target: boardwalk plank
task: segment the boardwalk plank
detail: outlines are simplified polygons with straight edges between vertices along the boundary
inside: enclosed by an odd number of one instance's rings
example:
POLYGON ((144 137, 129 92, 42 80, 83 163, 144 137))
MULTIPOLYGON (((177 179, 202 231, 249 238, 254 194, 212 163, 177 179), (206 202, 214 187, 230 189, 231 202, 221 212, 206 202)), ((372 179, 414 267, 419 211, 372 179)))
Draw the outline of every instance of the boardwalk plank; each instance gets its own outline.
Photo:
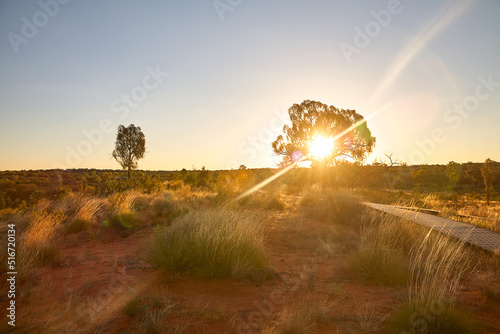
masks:
POLYGON ((433 215, 421 212, 408 210, 404 208, 395 206, 372 203, 363 203, 368 207, 400 217, 434 229, 444 234, 448 234, 456 238, 460 239, 484 249, 500 254, 500 233, 480 227, 446 218, 433 215))

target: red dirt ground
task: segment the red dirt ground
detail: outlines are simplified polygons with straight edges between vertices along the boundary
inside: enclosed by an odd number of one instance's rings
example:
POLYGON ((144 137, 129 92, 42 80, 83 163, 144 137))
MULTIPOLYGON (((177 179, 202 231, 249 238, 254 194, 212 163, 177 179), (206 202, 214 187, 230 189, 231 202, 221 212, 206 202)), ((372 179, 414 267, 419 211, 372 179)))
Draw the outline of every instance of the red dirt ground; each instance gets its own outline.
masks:
MULTIPOLYGON (((228 279, 205 279, 157 271, 141 256, 153 227, 145 227, 123 238, 112 231, 101 231, 99 236, 93 238, 86 232, 70 235, 60 235, 58 240, 61 250, 61 257, 57 264, 37 269, 35 282, 26 282, 18 288, 22 295, 18 297, 19 313, 14 333, 135 333, 140 325, 139 316, 128 317, 123 310, 127 302, 137 296, 161 301, 164 310, 167 304, 168 314, 162 312, 167 333, 257 333, 277 319, 283 307, 300 307, 302 300, 323 301, 331 305, 327 321, 311 330, 315 333, 385 333, 384 324, 393 310, 405 300, 405 288, 390 288, 373 285, 352 273, 342 252, 331 257, 317 250, 317 237, 329 228, 325 224, 302 216, 300 212, 287 211, 283 212, 267 211, 264 223, 267 231, 267 254, 273 268, 279 274, 271 280, 257 278, 238 282, 228 279)), ((465 286, 459 297, 459 307, 465 306, 485 325, 485 333, 500 333, 500 304, 485 300, 472 286, 465 286)))

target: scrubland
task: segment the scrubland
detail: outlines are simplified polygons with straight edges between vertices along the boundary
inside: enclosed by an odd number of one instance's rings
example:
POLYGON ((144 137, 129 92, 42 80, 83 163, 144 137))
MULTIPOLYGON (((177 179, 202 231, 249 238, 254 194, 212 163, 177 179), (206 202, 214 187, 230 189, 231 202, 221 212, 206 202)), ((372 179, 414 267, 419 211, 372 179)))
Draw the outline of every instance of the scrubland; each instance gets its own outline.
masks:
MULTIPOLYGON (((500 333, 500 260, 498 255, 488 253, 403 219, 376 212, 364 206, 359 193, 312 184, 293 191, 282 184, 272 184, 239 201, 234 200, 241 189, 226 187, 217 191, 191 187, 181 182, 174 187, 147 191, 132 188, 103 195, 72 192, 53 200, 42 199, 26 208, 1 210, 2 249, 6 249, 6 224, 15 224, 17 233, 18 307, 17 327, 11 328, 2 322, 2 332, 24 333, 365 333, 500 333)), ((416 199, 431 209, 436 204, 428 197, 416 199)), ((2 271, 6 272, 6 253, 2 252, 2 271)), ((362 198, 378 195, 364 193, 362 198)), ((8 291, 4 281, 2 291, 8 291)))

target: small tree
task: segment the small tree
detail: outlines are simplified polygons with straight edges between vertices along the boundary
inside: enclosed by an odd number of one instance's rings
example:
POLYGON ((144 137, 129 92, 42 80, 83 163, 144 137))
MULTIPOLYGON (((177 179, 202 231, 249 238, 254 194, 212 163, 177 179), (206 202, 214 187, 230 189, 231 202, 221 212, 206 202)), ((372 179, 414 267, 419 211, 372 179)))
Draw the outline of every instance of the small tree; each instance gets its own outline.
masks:
MULTIPOLYGON (((400 160, 395 157, 393 152, 386 152, 388 153, 384 153, 384 154, 387 159, 382 162, 382 166, 384 167, 384 182, 385 188, 388 188, 390 172, 391 171, 393 166, 401 165, 401 164, 400 160)), ((391 182, 393 186, 394 180, 394 176, 392 179, 393 181, 391 182)))
POLYGON ((480 183, 482 179, 482 176, 481 169, 479 165, 479 164, 468 162, 466 168, 465 173, 471 180, 473 182, 475 186, 475 190, 477 190, 479 182, 480 183))
POLYGON ((131 124, 127 127, 121 125, 118 127, 117 138, 115 144, 115 148, 112 155, 125 171, 127 170, 129 179, 132 170, 137 169, 138 165, 138 160, 143 158, 145 153, 145 137, 140 128, 131 124))
POLYGON ((486 192, 486 197, 487 205, 491 204, 490 203, 490 200, 493 177, 493 171, 492 160, 488 158, 483 165, 481 169, 481 172, 484 179, 485 188, 486 192))
POLYGON ((448 178, 451 185, 454 186, 458 184, 462 176, 462 165, 453 161, 450 161, 446 166, 446 174, 448 178))

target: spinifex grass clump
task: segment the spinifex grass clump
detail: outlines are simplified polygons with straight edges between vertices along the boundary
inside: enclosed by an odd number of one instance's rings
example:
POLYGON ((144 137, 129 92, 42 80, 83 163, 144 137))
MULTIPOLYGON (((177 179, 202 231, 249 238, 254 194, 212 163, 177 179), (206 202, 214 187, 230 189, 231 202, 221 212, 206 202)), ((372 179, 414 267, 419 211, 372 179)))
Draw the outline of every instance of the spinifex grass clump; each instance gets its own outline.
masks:
POLYGON ((241 199, 240 199, 238 203, 243 206, 250 208, 261 208, 267 210, 284 210, 285 206, 283 202, 279 192, 274 191, 264 192, 257 191, 241 199))
POLYGON ((186 215, 176 219, 171 226, 161 226, 156 229, 149 250, 149 258, 156 267, 175 272, 183 272, 204 277, 231 277, 237 279, 251 276, 256 273, 268 270, 269 264, 264 252, 264 237, 255 215, 239 213, 226 208, 219 208, 203 211, 191 212, 186 215))
POLYGON ((134 207, 134 199, 142 194, 136 190, 129 190, 124 192, 111 195, 109 199, 113 207, 111 216, 109 220, 110 225, 118 229, 126 229, 135 228, 137 225, 137 220, 136 213, 134 207))
POLYGON ((168 218, 172 215, 173 215, 177 208, 176 204, 172 198, 167 196, 163 196, 165 197, 160 197, 156 198, 152 201, 151 206, 152 215, 155 217, 168 218))
POLYGON ((264 334, 287 333, 308 333, 313 332, 316 327, 327 324, 329 320, 329 314, 335 306, 335 304, 323 299, 317 300, 307 297, 300 304, 291 306, 286 305, 278 315, 274 323, 271 324, 264 328, 262 332, 264 334))
POLYGON ((19 251, 18 266, 19 276, 23 279, 30 275, 31 269, 41 264, 49 263, 57 259, 59 255, 59 250, 54 242, 57 229, 66 216, 60 212, 49 212, 46 210, 32 212, 29 218, 29 225, 21 235, 19 242, 19 251))
POLYGON ((352 268, 362 276, 378 284, 386 286, 398 285, 402 285, 406 284, 408 276, 408 264, 403 252, 405 243, 411 242, 410 227, 398 218, 387 216, 375 215, 366 215, 367 221, 366 221, 361 234, 361 242, 359 247, 349 258, 352 268))
POLYGON ((464 246, 466 242, 452 240, 446 235, 432 233, 432 229, 418 246, 413 249, 410 255, 410 272, 408 286, 408 298, 404 306, 395 313, 390 323, 391 329, 395 332, 405 331, 409 333, 474 333, 478 331, 477 326, 464 314, 456 310, 454 306, 454 298, 457 293, 462 275, 469 267, 471 254, 464 246))
POLYGON ((103 200, 93 196, 78 196, 79 202, 74 217, 65 225, 64 229, 66 233, 77 233, 88 229, 91 225, 95 215, 103 206, 103 200))
POLYGON ((303 197, 300 203, 301 208, 311 217, 317 218, 329 223, 337 224, 357 224, 361 221, 361 216, 365 208, 361 203, 358 198, 345 191, 335 191, 328 189, 324 189, 318 186, 313 186, 304 191, 303 197))

